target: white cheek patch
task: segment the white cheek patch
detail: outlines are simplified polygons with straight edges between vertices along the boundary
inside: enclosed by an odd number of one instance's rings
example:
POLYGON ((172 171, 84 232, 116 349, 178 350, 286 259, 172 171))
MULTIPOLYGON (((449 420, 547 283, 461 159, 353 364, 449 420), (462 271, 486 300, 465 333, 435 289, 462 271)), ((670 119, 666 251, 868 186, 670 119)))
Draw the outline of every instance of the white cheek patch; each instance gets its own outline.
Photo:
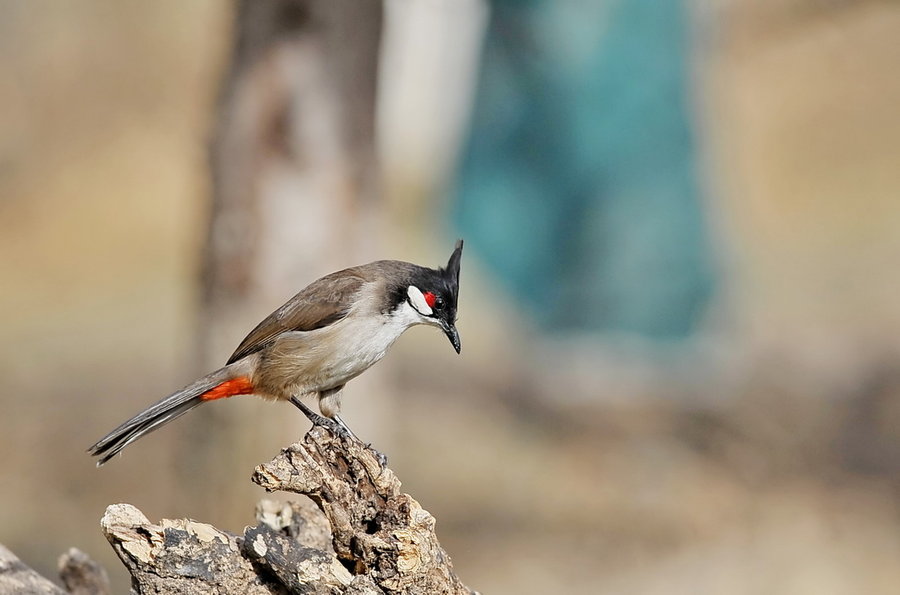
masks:
POLYGON ((424 316, 430 316, 433 312, 432 308, 429 306, 422 292, 417 287, 410 285, 407 292, 411 304, 418 312, 424 316))

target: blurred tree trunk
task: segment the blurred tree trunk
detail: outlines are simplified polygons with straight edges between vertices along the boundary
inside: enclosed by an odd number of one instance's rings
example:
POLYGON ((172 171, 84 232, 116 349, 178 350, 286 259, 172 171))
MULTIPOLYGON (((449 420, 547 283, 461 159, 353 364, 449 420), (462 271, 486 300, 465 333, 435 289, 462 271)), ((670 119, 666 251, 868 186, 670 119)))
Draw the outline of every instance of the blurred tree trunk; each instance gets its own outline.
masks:
MULTIPOLYGON (((212 199, 198 334, 203 369, 220 367, 246 333, 265 316, 313 279, 354 262, 364 253, 372 253, 377 240, 375 215, 377 195, 374 161, 374 109, 382 4, 373 0, 241 0, 236 9, 233 56, 226 72, 211 148, 212 199)), ((192 425, 180 472, 193 478, 183 486, 196 486, 193 501, 205 501, 218 522, 235 518, 244 501, 254 502, 254 493, 234 494, 231 474, 277 448, 287 434, 292 439, 306 428, 303 416, 264 413, 265 404, 245 402, 205 408, 206 419, 192 425), (285 419, 280 427, 272 427, 272 420, 285 419)))

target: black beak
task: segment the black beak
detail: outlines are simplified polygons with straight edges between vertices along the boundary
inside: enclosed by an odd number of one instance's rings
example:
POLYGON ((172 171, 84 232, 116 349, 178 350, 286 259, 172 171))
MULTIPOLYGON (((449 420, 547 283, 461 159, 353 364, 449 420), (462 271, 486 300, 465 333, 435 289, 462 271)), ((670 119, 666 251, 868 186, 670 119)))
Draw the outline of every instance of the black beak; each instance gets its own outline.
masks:
POLYGON ((458 355, 461 350, 461 346, 459 334, 454 324, 442 323, 442 328, 448 338, 453 346, 458 355))

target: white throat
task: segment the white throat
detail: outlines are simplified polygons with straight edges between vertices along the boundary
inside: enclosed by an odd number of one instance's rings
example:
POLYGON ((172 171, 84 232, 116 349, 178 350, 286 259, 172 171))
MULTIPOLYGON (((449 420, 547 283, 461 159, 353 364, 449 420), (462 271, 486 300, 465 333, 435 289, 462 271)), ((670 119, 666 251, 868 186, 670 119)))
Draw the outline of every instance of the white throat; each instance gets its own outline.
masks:
POLYGON ((395 309, 391 317, 392 321, 387 325, 399 330, 399 334, 411 326, 418 324, 435 324, 434 319, 425 315, 409 301, 404 301, 395 309))

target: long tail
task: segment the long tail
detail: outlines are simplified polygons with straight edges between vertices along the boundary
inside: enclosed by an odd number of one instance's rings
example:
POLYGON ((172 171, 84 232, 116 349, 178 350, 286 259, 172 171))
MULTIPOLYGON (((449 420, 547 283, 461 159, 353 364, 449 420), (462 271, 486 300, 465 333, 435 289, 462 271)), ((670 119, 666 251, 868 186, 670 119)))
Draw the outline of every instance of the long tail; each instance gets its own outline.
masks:
POLYGON ((237 362, 211 373, 163 399, 130 419, 119 426, 87 450, 91 455, 100 457, 97 463, 98 467, 104 464, 128 445, 207 401, 243 394, 250 394, 254 391, 249 377, 241 374, 241 363, 237 362))

